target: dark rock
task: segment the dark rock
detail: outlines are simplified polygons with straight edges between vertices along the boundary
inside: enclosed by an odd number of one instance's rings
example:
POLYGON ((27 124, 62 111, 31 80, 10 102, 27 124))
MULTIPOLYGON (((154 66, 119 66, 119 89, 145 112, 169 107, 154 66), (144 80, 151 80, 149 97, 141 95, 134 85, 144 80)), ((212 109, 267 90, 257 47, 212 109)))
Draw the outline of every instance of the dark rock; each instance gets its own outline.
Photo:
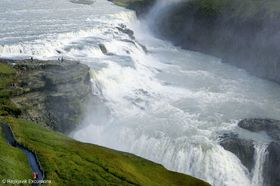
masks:
POLYGON ((266 186, 279 186, 280 184, 280 142, 279 144, 280 138, 280 121, 271 119, 244 119, 238 123, 238 126, 242 128, 250 131, 255 132, 265 131, 274 141, 270 143, 266 150, 267 154, 265 161, 263 166, 264 166, 263 170, 264 184, 266 186))
POLYGON ((64 62, 56 61, 43 61, 35 60, 31 63, 30 61, 25 60, 21 61, 11 61, 16 64, 13 67, 17 69, 19 76, 19 83, 21 90, 22 88, 21 94, 13 96, 12 101, 21 108, 22 112, 21 117, 35 121, 39 123, 43 123, 56 130, 67 133, 76 127, 79 122, 82 115, 85 104, 91 97, 91 84, 90 80, 89 67, 78 62, 64 60, 64 62))
POLYGON ((265 131, 272 139, 276 141, 280 141, 280 121, 271 119, 244 119, 238 123, 238 126, 242 128, 250 131, 255 132, 265 131))
POLYGON ((187 1, 183 1, 168 6, 168 12, 164 9, 158 13, 155 17, 149 17, 148 20, 155 20, 151 26, 158 36, 162 37, 171 41, 175 44, 186 49, 206 53, 221 58, 223 62, 231 64, 244 69, 254 75, 280 83, 280 75, 279 71, 280 67, 280 44, 280 36, 279 32, 280 28, 279 19, 280 15, 279 2, 272 1, 268 0, 262 0, 258 1, 250 0, 191 0, 187 1), (273 2, 274 6, 270 5, 273 2), (278 7, 274 9, 272 7, 278 7))
POLYGON ((135 40, 134 32, 131 30, 127 28, 125 27, 127 26, 124 26, 120 25, 120 27, 116 27, 119 31, 123 33, 128 35, 130 38, 130 39, 135 40))
MULTIPOLYGON (((244 129, 248 130, 252 132, 256 132, 265 131, 274 141, 270 143, 266 150, 267 155, 266 155, 263 167, 264 186, 280 186, 280 145, 279 141, 280 131, 280 121, 271 119, 244 119, 238 123, 238 126, 244 129)), ((252 140, 240 139, 237 134, 227 133, 220 137, 221 139, 220 143, 226 150, 230 151, 236 155, 241 161, 243 165, 247 167, 250 173, 255 164, 254 156, 255 152, 254 143, 252 140)))
POLYGON ((263 173, 264 179, 264 185, 267 186, 279 186, 280 184, 280 144, 275 142, 271 142, 267 149, 268 154, 265 160, 264 165, 263 173))
POLYGON ((108 54, 108 51, 104 44, 99 44, 99 47, 103 54, 106 55, 108 54))
POLYGON ((220 145, 226 150, 230 151, 231 152, 237 156, 245 167, 247 167, 247 168, 250 172, 254 166, 255 162, 254 161, 254 155, 255 151, 253 142, 252 140, 240 139, 237 134, 229 133, 230 134, 226 134, 221 137, 220 145))
POLYGON ((70 2, 78 4, 90 5, 94 3, 94 0, 70 0, 70 2))

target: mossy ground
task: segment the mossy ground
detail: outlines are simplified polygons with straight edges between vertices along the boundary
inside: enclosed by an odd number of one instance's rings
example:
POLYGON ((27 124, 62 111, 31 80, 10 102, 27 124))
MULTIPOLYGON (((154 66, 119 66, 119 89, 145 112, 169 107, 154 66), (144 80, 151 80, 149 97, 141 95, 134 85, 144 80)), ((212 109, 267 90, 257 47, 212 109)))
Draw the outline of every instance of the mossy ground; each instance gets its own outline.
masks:
POLYGON ((193 185, 200 186, 208 184, 193 177, 178 173, 173 172, 166 170, 163 166, 144 159, 131 154, 121 152, 102 147, 95 145, 78 142, 64 135, 42 127, 41 126, 31 122, 19 119, 11 118, 7 118, 3 120, 10 124, 19 142, 23 144, 32 150, 36 151, 46 175, 46 179, 52 180, 52 185, 139 185, 156 185, 160 186, 165 185, 193 185))
POLYGON ((6 97, 9 95, 5 93, 8 91, 6 90, 10 90, 10 85, 15 79, 16 72, 10 65, 3 63, 0 62, 0 79, 1 77, 0 86, 0 97, 6 97))
MULTIPOLYGON (((22 151, 9 145, 5 140, 0 126, 0 163, 1 167, 0 168, 0 180, 5 179, 31 179, 31 170, 29 166, 28 167, 28 162, 26 157, 22 151)), ((13 115, 19 112, 19 109, 10 101, 9 96, 16 90, 10 86, 16 79, 16 70, 14 70, 12 66, 0 62, 0 117, 11 115, 13 115)))
POLYGON ((14 83, 16 83, 17 78, 16 71, 13 67, 7 64, 3 63, 0 62, 0 116, 17 115, 21 114, 20 113, 20 111, 16 106, 16 105, 10 101, 9 97, 14 94, 16 94, 19 90, 15 87, 10 86, 14 83))

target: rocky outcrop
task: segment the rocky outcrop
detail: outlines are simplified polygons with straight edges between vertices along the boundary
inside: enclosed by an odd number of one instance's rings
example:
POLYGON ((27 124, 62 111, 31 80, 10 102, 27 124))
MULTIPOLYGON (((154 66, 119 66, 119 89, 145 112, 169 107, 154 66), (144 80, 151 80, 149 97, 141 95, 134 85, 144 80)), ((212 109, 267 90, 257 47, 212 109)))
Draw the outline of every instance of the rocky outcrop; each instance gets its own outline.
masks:
POLYGON ((104 44, 99 44, 99 47, 103 54, 106 55, 108 54, 108 51, 104 44))
POLYGON ((90 5, 94 3, 94 0, 70 0, 70 2, 78 4, 90 5))
MULTIPOLYGON (((272 141, 266 149, 266 153, 265 160, 263 166, 263 170, 264 186, 280 186, 280 179, 279 175, 280 169, 280 144, 279 140, 280 132, 280 121, 271 119, 244 119, 238 123, 238 127, 248 130, 252 132, 260 132, 262 131, 267 133, 267 135, 271 137, 272 141)), ((234 134, 230 133, 231 134, 224 134, 221 138, 220 144, 227 150, 235 154, 248 169, 251 172, 255 164, 254 158, 255 154, 254 142, 253 140, 243 139, 238 136, 238 134, 234 134)))
POLYGON ((8 63, 14 64, 14 68, 17 69, 18 77, 17 88, 22 90, 11 98, 13 102, 21 108, 23 114, 20 116, 30 120, 40 123, 43 123, 52 129, 67 133, 77 125, 82 115, 83 107, 88 99, 90 98, 91 92, 91 87, 89 69, 87 66, 73 61, 41 61, 35 60, 33 61, 27 60, 21 61, 8 61, 8 63))
POLYGON ((117 27, 116 27, 119 31, 123 33, 128 35, 129 36, 131 40, 135 40, 134 32, 130 29, 128 29, 125 25, 121 24, 117 27))
POLYGON ((254 148, 254 144, 252 140, 240 139, 237 134, 229 133, 231 134, 226 134, 221 137, 220 145, 226 150, 230 151, 231 152, 237 156, 245 167, 251 172, 251 171, 253 168, 255 163, 254 158, 255 149, 254 148))
POLYGON ((248 130, 252 132, 256 132, 265 131, 272 139, 276 141, 280 141, 280 121, 271 119, 244 119, 238 123, 238 126, 244 129, 248 130))
POLYGON ((258 132, 262 131, 266 132, 272 139, 274 141, 270 143, 266 150, 267 154, 264 164, 264 168, 263 172, 264 178, 264 185, 267 186, 279 186, 280 184, 280 179, 279 175, 280 171, 280 121, 271 119, 244 119, 238 123, 238 126, 247 130, 254 132, 258 132))
POLYGON ((268 154, 265 161, 264 166, 264 185, 267 186, 279 186, 280 184, 280 147, 280 143, 273 142, 268 146, 267 150, 268 154))

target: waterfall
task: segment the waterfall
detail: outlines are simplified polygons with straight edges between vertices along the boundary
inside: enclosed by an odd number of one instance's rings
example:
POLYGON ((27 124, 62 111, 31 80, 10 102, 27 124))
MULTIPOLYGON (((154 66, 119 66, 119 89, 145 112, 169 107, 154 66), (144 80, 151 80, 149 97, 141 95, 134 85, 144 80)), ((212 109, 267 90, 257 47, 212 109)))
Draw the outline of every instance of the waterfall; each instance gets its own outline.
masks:
POLYGON ((255 154, 254 158, 255 162, 255 165, 252 172, 252 177, 251 186, 263 186, 263 166, 266 158, 267 152, 266 150, 268 146, 268 144, 255 144, 255 154))
MULTIPOLYGON (((42 1, 32 0, 3 0, 7 3, 0 3, 1 10, 7 10, 5 14, 1 14, 0 19, 4 23, 0 30, 0 56, 5 57, 21 57, 32 56, 42 59, 56 59, 59 54, 67 58, 78 60, 92 68, 94 93, 96 101, 89 108, 86 118, 81 126, 70 135, 75 139, 133 153, 162 164, 169 169, 202 178, 215 186, 249 186, 251 182, 251 177, 246 169, 235 155, 223 149, 218 142, 219 134, 226 130, 233 130, 241 118, 248 118, 259 117, 280 119, 280 87, 270 82, 256 78, 237 68, 221 63, 220 59, 199 53, 183 50, 166 41, 156 38, 135 16, 134 12, 115 6, 111 3, 103 0, 97 0, 91 5, 74 4, 64 0, 46 0, 42 1), (100 44, 105 45, 108 55, 104 54, 100 49, 100 44), (128 36, 134 34, 135 38, 128 36), (16 10, 13 4, 17 4, 16 10), (35 28, 29 25, 37 25, 35 28), (30 4, 27 8, 26 2, 30 4)), ((159 1, 148 16, 157 17, 161 10, 173 5, 174 1, 159 1)), ((260 181, 257 167, 254 174, 254 184, 260 181)))

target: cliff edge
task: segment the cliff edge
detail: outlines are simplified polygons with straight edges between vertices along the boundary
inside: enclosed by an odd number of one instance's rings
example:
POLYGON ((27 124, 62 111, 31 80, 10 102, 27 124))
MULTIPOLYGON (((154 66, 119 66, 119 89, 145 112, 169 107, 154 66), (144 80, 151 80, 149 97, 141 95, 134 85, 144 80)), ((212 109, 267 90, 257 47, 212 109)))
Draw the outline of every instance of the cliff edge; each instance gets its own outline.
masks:
POLYGON ((11 101, 20 109, 20 117, 34 121, 38 123, 41 123, 55 130, 67 133, 76 127, 81 117, 86 101, 90 99, 91 91, 91 84, 90 80, 89 67, 78 62, 72 61, 62 61, 64 62, 53 60, 54 61, 24 60, 1 60, 0 62, 12 65, 15 72, 14 79, 7 85, 13 92, 10 96, 11 101))

